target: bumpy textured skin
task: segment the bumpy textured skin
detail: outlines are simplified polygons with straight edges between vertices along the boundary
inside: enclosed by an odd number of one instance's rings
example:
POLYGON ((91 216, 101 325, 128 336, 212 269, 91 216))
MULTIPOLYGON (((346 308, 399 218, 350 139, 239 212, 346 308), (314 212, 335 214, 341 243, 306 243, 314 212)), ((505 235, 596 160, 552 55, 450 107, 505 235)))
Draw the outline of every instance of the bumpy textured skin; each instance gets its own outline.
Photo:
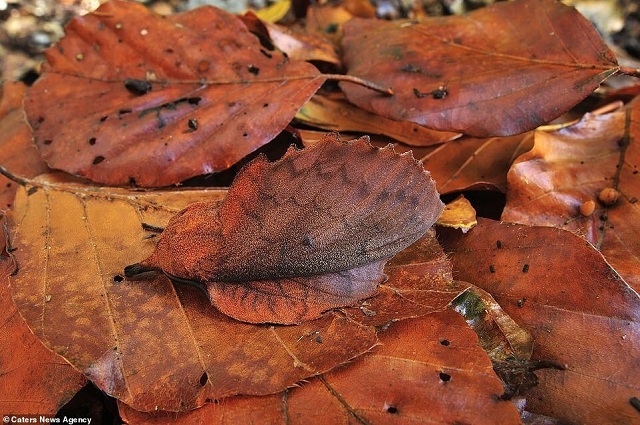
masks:
MULTIPOLYGON (((336 305, 321 303, 324 309, 349 304, 372 295, 376 284, 384 279, 383 268, 385 261, 421 237, 434 223, 444 208, 429 173, 409 154, 397 155, 391 146, 381 149, 371 146, 367 137, 344 143, 332 133, 311 147, 300 151, 291 148, 281 160, 271 163, 262 157, 251 162, 239 173, 223 203, 198 203, 191 205, 172 218, 159 239, 156 251, 141 266, 161 269, 174 276, 207 283, 215 304, 215 291, 225 291, 224 298, 236 292, 241 301, 249 299, 247 291, 268 298, 289 298, 292 293, 290 283, 280 287, 290 290, 263 291, 264 284, 255 281, 299 280, 303 293, 326 294, 336 305), (337 277, 352 269, 364 270, 366 278, 309 278, 335 272, 337 277), (242 285, 241 290, 231 291, 229 285, 242 285)), ((253 299, 246 308, 253 308, 260 302, 253 299)))

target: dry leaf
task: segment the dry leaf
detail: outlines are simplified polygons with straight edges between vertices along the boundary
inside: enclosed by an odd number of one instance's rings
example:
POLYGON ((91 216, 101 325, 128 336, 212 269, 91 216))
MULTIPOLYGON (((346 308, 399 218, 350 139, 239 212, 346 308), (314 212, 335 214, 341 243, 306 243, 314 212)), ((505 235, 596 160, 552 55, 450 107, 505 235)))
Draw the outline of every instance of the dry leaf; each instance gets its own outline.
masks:
POLYGON ((321 61, 333 64, 337 66, 341 66, 341 61, 336 51, 334 44, 322 36, 317 34, 309 34, 293 30, 293 29, 262 20, 256 14, 249 12, 242 16, 241 19, 254 34, 259 34, 272 42, 275 47, 284 52, 291 60, 312 61, 321 61))
POLYGON ((296 120, 304 124, 327 130, 343 132, 353 131, 357 132, 383 134, 410 146, 428 146, 449 141, 460 136, 456 133, 435 131, 419 125, 404 121, 396 121, 373 114, 345 101, 341 95, 337 96, 316 95, 303 105, 296 115, 296 120))
POLYGON ((207 7, 165 18, 154 15, 141 4, 114 0, 103 5, 95 13, 74 19, 66 28, 66 37, 48 51, 43 74, 28 91, 24 105, 40 152, 50 166, 103 183, 117 185, 161 186, 177 183, 190 177, 225 170, 256 149, 274 138, 291 120, 300 106, 314 93, 324 80, 316 68, 308 63, 288 60, 281 52, 264 48, 237 17, 215 8, 207 7))
POLYGON ((491 363, 478 344, 477 338, 459 315, 449 309, 425 318, 410 320, 394 324, 380 336, 381 347, 351 363, 286 392, 266 397, 234 397, 179 416, 164 414, 142 414, 120 404, 120 413, 125 421, 132 424, 245 424, 250 422, 276 424, 316 424, 359 423, 382 424, 433 423, 474 423, 519 424, 519 416, 513 404, 501 400, 502 386, 491 369, 491 363))
POLYGON ((556 366, 538 371, 539 385, 524 394, 527 398, 527 410, 552 417, 568 423, 603 424, 635 423, 639 414, 628 401, 640 391, 640 312, 640 298, 617 274, 597 251, 577 236, 560 229, 507 224, 481 219, 477 227, 465 235, 445 228, 439 236, 451 256, 457 278, 474 284, 489 292, 514 321, 531 333, 535 341, 532 359, 556 366))
POLYGON ((365 109, 396 120, 406 120, 438 130, 459 132, 479 137, 514 135, 533 129, 558 117, 592 92, 605 79, 618 71, 616 59, 591 24, 574 9, 553 0, 524 0, 496 4, 463 16, 431 18, 421 21, 383 21, 355 19, 345 24, 342 44, 348 73, 393 88, 394 96, 384 97, 348 83, 341 83, 348 100, 365 109))
POLYGON ((638 272, 640 265, 640 212, 637 202, 640 197, 640 97, 626 107, 606 114, 586 114, 582 120, 574 125, 553 131, 536 131, 534 149, 518 158, 508 174, 509 188, 506 205, 502 216, 502 220, 527 224, 561 227, 581 235, 602 252, 611 264, 636 290, 640 289, 640 276, 638 272), (605 198, 598 197, 603 190, 611 195, 619 194, 617 201, 608 205, 605 198))
POLYGON ((154 232, 144 230, 141 224, 164 227, 171 216, 193 202, 223 200, 226 190, 198 190, 147 192, 89 186, 58 175, 45 175, 18 191, 9 229, 20 271, 10 280, 13 296, 21 314, 41 341, 86 374, 99 388, 139 410, 189 410, 215 398, 238 394, 267 394, 280 391, 307 377, 324 372, 368 350, 377 343, 375 327, 400 318, 415 317, 442 309, 464 289, 452 284, 448 261, 431 232, 406 250, 384 269, 389 279, 379 290, 379 295, 357 307, 324 315, 321 319, 294 326, 283 327, 243 324, 216 311, 202 293, 193 288, 172 285, 167 277, 160 275, 149 281, 126 281, 122 275, 123 266, 147 257, 155 247, 154 232), (321 344, 309 335, 322 335, 321 344))
POLYGON ((462 195, 461 195, 446 205, 444 210, 437 222, 439 226, 461 229, 463 233, 467 232, 477 224, 476 211, 468 200, 462 195))
POLYGON ((438 191, 443 194, 466 190, 497 190, 507 192, 507 173, 511 165, 517 157, 531 148, 533 144, 533 134, 529 132, 520 135, 505 137, 496 137, 481 139, 466 137, 462 137, 439 146, 421 158, 421 160, 436 182, 438 191))
POLYGON ((0 339, 4 342, 0 347, 0 410, 4 414, 32 414, 53 415, 85 385, 86 378, 60 357, 45 348, 31 332, 20 316, 11 298, 11 294, 7 285, 7 278, 14 268, 12 261, 6 257, 0 256, 0 324, 0 339))

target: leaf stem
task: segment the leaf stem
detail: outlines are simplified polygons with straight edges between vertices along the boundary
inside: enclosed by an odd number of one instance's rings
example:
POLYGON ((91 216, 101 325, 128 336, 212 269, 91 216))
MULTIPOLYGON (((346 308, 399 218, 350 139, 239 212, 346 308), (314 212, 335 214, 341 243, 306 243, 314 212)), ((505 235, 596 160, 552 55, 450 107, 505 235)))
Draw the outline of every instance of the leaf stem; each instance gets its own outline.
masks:
POLYGON ((381 93, 386 96, 393 96, 394 94, 392 89, 388 87, 383 87, 377 84, 372 82, 355 76, 339 74, 323 74, 322 76, 326 78, 331 80, 351 82, 381 93))
POLYGON ((8 169, 1 165, 0 166, 0 174, 13 181, 23 186, 30 184, 31 184, 31 180, 28 179, 14 174, 8 170, 8 169))
POLYGON ((640 69, 622 66, 619 66, 619 70, 622 74, 634 77, 640 77, 640 69))

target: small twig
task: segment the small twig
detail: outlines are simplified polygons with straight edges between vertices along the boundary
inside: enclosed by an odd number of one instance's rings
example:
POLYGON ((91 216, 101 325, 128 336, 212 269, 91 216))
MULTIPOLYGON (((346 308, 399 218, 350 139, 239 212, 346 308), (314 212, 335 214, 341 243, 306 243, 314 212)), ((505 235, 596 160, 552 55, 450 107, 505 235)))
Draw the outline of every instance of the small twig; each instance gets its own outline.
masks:
POLYGON ((330 80, 343 81, 354 83, 378 92, 384 95, 389 96, 393 96, 394 94, 391 88, 386 88, 374 83, 355 76, 339 74, 323 74, 322 76, 330 80))
POLYGON ((634 77, 639 77, 640 79, 640 69, 633 68, 629 67, 621 66, 619 68, 619 72, 622 74, 634 77))

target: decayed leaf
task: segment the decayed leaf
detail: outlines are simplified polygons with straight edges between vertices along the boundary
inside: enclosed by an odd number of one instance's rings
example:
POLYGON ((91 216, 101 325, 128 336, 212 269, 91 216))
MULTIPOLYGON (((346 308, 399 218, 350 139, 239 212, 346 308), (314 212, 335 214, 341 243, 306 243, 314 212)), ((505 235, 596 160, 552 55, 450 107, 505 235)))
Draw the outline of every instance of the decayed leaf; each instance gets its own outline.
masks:
POLYGON ((440 217, 438 218, 437 223, 440 226, 461 229, 465 233, 471 229, 477 224, 476 211, 468 200, 462 194, 453 201, 447 204, 440 217))
POLYGON ((532 355, 534 342, 532 336, 503 311, 500 306, 488 292, 480 288, 472 286, 452 301, 452 307, 464 317, 469 325, 479 337, 479 342, 491 359, 495 370, 505 386, 505 394, 501 397, 510 399, 515 395, 537 385, 537 380, 532 372, 536 367, 535 363, 529 361, 532 355))
POLYGON ((31 414, 54 415, 86 382, 86 378, 60 357, 45 348, 31 332, 20 316, 11 298, 11 294, 7 285, 7 278, 14 268, 13 263, 6 257, 0 256, 0 339, 2 343, 0 347, 0 410, 5 414, 31 414))
POLYGON ((234 397, 180 416, 161 414, 142 414, 122 405, 119 410, 124 420, 132 424, 244 424, 248 423, 293 424, 326 424, 349 423, 385 424, 430 423, 474 423, 515 424, 520 422, 517 411, 511 403, 500 400, 502 386, 491 369, 490 361, 477 343, 477 338, 461 317, 450 309, 427 317, 394 324, 380 336, 381 347, 351 363, 286 392, 266 397, 234 397))
POLYGON ((481 9, 468 15, 426 19, 420 22, 410 21, 389 22, 355 19, 345 24, 343 42, 344 58, 349 74, 370 79, 393 89, 394 97, 384 97, 343 82, 342 87, 350 101, 370 111, 394 119, 411 121, 434 129, 460 132, 479 137, 512 135, 530 130, 559 116, 588 95, 605 79, 619 70, 615 56, 607 47, 591 24, 575 10, 553 0, 525 0, 498 4, 481 9))
POLYGON ((275 137, 289 122, 299 107, 314 93, 324 80, 315 67, 305 62, 288 60, 281 52, 263 47, 238 18, 223 11, 209 7, 165 18, 156 17, 141 4, 114 0, 103 5, 95 13, 74 19, 66 28, 66 37, 56 46, 48 50, 43 74, 28 92, 24 105, 41 154, 50 166, 103 183, 118 185, 160 186, 176 183, 193 176, 223 170, 275 137))
POLYGON ((104 391, 139 410, 185 410, 200 406, 209 400, 234 394, 267 394, 277 392, 307 377, 324 372, 368 350, 377 343, 375 327, 396 319, 419 316, 443 309, 462 289, 451 282, 449 262, 431 232, 399 255, 384 269, 389 279, 380 288, 377 296, 343 312, 329 312, 319 319, 296 326, 279 327, 241 323, 218 312, 204 295, 194 288, 172 285, 167 277, 159 275, 148 281, 127 281, 121 274, 125 266, 148 256, 154 249, 155 233, 144 230, 141 223, 164 228, 171 216, 193 202, 221 200, 227 192, 220 190, 200 190, 145 192, 88 186, 59 175, 45 175, 18 192, 9 229, 20 271, 10 280, 14 301, 32 330, 47 347, 62 355, 104 391))
POLYGON ((636 290, 640 290, 640 210, 637 203, 640 194, 640 98, 624 108, 605 114, 588 114, 577 124, 554 131, 536 131, 534 149, 518 158, 508 175, 509 187, 507 202, 502 216, 502 220, 527 224, 560 227, 578 233, 599 249, 612 265, 636 290), (620 194, 615 202, 608 204, 606 199, 599 197, 600 193, 608 187, 611 194, 620 194))
POLYGON ((347 102, 340 96, 315 95, 303 105, 296 115, 296 119, 302 123, 323 129, 344 132, 352 131, 366 133, 373 133, 385 135, 411 146, 428 146, 449 141, 459 137, 458 133, 435 131, 410 122, 402 121, 396 121, 370 113, 347 102))
POLYGON ((453 261, 456 277, 479 286, 489 292, 512 319, 531 333, 535 341, 532 359, 545 362, 557 367, 538 371, 539 385, 527 392, 527 410, 556 418, 568 423, 595 424, 635 423, 639 414, 628 401, 640 391, 640 312, 640 298, 613 270, 598 252, 578 237, 561 229, 505 224, 482 219, 473 230, 465 235, 448 229, 443 230, 441 238, 453 261))
POLYGON ((330 134, 317 144, 301 151, 291 148, 281 160, 270 164, 263 156, 251 162, 238 174, 224 202, 199 203, 191 205, 173 218, 160 236, 155 252, 142 262, 127 267, 124 274, 131 276, 151 270, 161 270, 170 276, 206 284, 212 303, 225 314, 245 322, 291 324, 317 318, 325 311, 336 307, 347 306, 374 295, 378 285, 384 280, 383 268, 388 259, 420 238, 435 222, 444 208, 429 173, 409 154, 397 155, 391 147, 381 149, 371 146, 367 136, 350 142, 341 142, 336 134, 330 134))
POLYGON ((462 137, 439 146, 421 158, 425 168, 429 169, 436 183, 438 191, 443 194, 464 190, 497 190, 507 192, 507 173, 511 165, 517 157, 531 148, 533 144, 533 133, 529 132, 520 135, 505 137, 480 138, 462 137))

